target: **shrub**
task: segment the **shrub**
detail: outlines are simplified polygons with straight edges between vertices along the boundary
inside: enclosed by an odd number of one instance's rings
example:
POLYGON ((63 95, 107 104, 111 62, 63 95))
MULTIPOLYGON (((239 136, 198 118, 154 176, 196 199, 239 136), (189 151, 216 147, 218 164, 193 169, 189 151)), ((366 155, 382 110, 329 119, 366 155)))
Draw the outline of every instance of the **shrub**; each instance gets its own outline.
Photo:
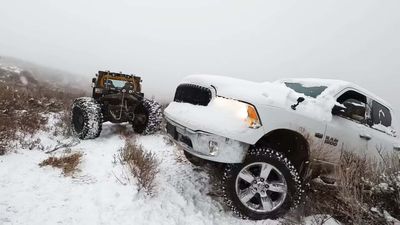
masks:
POLYGON ((72 136, 72 132, 71 115, 71 111, 68 109, 66 109, 59 113, 59 117, 58 120, 54 126, 55 127, 53 135, 56 136, 60 136, 68 137, 72 136))
POLYGON ((51 112, 61 113, 61 121, 56 126, 61 128, 61 133, 65 136, 71 135, 70 130, 69 108, 72 103, 72 100, 83 93, 78 92, 74 93, 71 91, 64 89, 57 89, 49 85, 46 85, 30 87, 29 86, 23 87, 0 82, 0 155, 4 154, 11 148, 10 143, 13 143, 13 141, 22 142, 26 135, 33 135, 38 131, 44 129, 47 124, 47 119, 46 115, 51 112))
POLYGON ((384 156, 379 160, 370 159, 365 156, 360 156, 348 151, 344 151, 340 160, 340 165, 336 168, 335 175, 336 181, 335 185, 327 185, 321 182, 313 182, 308 191, 304 209, 301 216, 307 215, 324 214, 332 215, 336 219, 344 224, 393 224, 394 218, 388 217, 389 214, 395 217, 395 219, 400 219, 400 162, 396 154, 384 156))
POLYGON ((141 145, 137 144, 136 138, 135 140, 134 138, 130 140, 126 139, 125 146, 120 150, 119 157, 120 162, 128 168, 130 173, 137 179, 138 191, 144 190, 147 194, 151 195, 154 194, 155 182, 155 178, 159 171, 158 167, 159 163, 154 153, 149 152, 145 151, 141 145))
POLYGON ((75 154, 60 156, 62 157, 50 157, 39 164, 40 167, 47 166, 51 166, 53 167, 62 169, 64 175, 67 176, 72 175, 76 172, 81 161, 82 154, 80 153, 73 153, 75 154))

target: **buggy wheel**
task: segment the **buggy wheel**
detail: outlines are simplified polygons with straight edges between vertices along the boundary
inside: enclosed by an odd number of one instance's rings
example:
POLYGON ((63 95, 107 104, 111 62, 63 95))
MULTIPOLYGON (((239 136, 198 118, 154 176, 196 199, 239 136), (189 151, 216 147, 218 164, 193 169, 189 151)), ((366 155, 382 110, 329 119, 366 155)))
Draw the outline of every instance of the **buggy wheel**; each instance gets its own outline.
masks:
POLYGON ((92 139, 96 138, 100 135, 102 128, 102 114, 100 105, 92 98, 87 97, 76 98, 72 106, 72 119, 71 123, 72 127, 72 131, 74 135, 81 139, 92 139))
POLYGON ((142 104, 138 106, 135 110, 135 115, 134 119, 132 123, 134 131, 137 133, 147 135, 152 134, 160 130, 160 126, 162 121, 162 112, 160 104, 152 100, 147 99, 143 99, 142 104))

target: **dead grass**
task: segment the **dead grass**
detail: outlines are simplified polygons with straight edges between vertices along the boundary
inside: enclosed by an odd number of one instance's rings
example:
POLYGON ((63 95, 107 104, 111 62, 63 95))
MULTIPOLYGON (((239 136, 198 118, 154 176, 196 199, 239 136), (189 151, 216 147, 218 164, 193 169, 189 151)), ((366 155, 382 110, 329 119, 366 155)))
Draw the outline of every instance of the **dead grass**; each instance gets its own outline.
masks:
POLYGON ((72 93, 68 90, 58 89, 52 87, 48 85, 35 85, 35 87, 23 87, 0 82, 0 155, 5 154, 11 148, 10 144, 16 141, 21 143, 26 136, 27 135, 31 135, 40 130, 43 130, 47 124, 47 117, 48 113, 57 113, 64 112, 60 122, 57 126, 60 134, 66 136, 70 135, 69 108, 74 98, 75 98, 82 93, 72 93))
POLYGON ((62 169, 64 175, 67 176, 71 176, 76 172, 78 171, 78 167, 81 161, 82 154, 80 153, 73 153, 75 154, 60 156, 62 157, 54 157, 52 156, 45 160, 39 164, 40 167, 49 166, 62 169))
POLYGON ((154 153, 145 151, 142 146, 138 144, 135 138, 126 139, 125 146, 120 150, 119 157, 119 161, 129 169, 129 171, 137 180, 138 191, 145 191, 146 194, 150 195, 154 195, 154 190, 156 186, 155 182, 155 178, 159 171, 159 162, 156 157, 154 153))
POLYGON ((168 146, 174 146, 173 151, 173 155, 176 162, 181 163, 187 164, 190 163, 186 158, 184 154, 184 150, 178 145, 175 145, 175 144, 169 137, 165 136, 163 138, 164 143, 168 146))
POLYGON ((372 159, 365 156, 353 154, 357 151, 346 150, 338 151, 325 145, 315 144, 319 142, 315 138, 304 132, 300 131, 307 139, 310 144, 310 165, 304 179, 306 191, 306 197, 304 206, 299 208, 295 213, 291 215, 292 218, 286 220, 287 224, 299 224, 305 216, 322 215, 330 215, 335 219, 344 224, 375 224, 384 225, 393 223, 388 216, 390 214, 398 220, 400 220, 400 162, 399 157, 395 154, 383 154, 383 151, 377 149, 380 159, 372 159), (334 184, 329 185, 322 181, 327 181, 326 177, 335 178, 334 184), (332 162, 337 163, 330 166, 320 162, 332 162))
POLYGON ((344 151, 341 156, 340 163, 335 172, 336 181, 335 185, 327 185, 321 182, 311 182, 311 186, 307 191, 307 196, 304 208, 299 212, 302 216, 306 216, 320 214, 327 214, 331 216, 344 224, 377 224, 382 225, 389 224, 393 224, 387 217, 388 213, 399 220, 400 216, 400 162, 396 154, 384 156, 379 160, 371 160, 364 156, 360 156, 348 151, 344 151))

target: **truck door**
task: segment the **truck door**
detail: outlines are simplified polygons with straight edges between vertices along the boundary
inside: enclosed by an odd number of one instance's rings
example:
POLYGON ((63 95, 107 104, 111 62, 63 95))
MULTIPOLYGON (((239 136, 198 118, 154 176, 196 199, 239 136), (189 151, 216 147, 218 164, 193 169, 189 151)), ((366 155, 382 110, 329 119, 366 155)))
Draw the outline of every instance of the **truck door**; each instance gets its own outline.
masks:
POLYGON ((369 104, 370 112, 368 116, 368 124, 369 126, 365 128, 365 134, 369 136, 370 138, 367 145, 368 149, 368 153, 372 156, 379 157, 379 158, 386 157, 392 157, 395 155, 392 153, 400 153, 400 146, 399 139, 395 137, 397 135, 392 127, 392 115, 390 110, 385 106, 377 101, 370 99, 369 104))
MULTIPOLYGON (((366 96, 354 90, 347 90, 337 98, 337 102, 344 106, 338 110, 337 106, 333 111, 333 116, 332 121, 328 123, 324 142, 324 146, 331 149, 340 155, 345 151, 349 151, 363 156, 367 151, 367 144, 370 138, 365 132, 365 124, 367 100, 366 96)), ((339 155, 336 159, 340 159, 339 155)))

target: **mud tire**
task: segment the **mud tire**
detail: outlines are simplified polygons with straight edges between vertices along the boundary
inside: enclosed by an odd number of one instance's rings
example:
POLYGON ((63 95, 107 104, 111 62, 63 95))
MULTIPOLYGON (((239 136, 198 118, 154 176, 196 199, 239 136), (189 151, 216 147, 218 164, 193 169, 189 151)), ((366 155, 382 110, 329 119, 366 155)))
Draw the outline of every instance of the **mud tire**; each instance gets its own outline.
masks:
POLYGON ((154 134, 156 132, 160 130, 160 128, 162 120, 162 112, 161 105, 153 100, 147 99, 143 99, 142 104, 138 106, 135 110, 135 118, 133 122, 132 123, 133 128, 136 133, 146 135, 154 134))
POLYGON ((72 107, 71 124, 73 134, 80 139, 84 140, 85 139, 93 139, 99 137, 102 129, 102 118, 103 118, 102 114, 101 107, 93 98, 89 97, 82 97, 74 100, 72 107))

